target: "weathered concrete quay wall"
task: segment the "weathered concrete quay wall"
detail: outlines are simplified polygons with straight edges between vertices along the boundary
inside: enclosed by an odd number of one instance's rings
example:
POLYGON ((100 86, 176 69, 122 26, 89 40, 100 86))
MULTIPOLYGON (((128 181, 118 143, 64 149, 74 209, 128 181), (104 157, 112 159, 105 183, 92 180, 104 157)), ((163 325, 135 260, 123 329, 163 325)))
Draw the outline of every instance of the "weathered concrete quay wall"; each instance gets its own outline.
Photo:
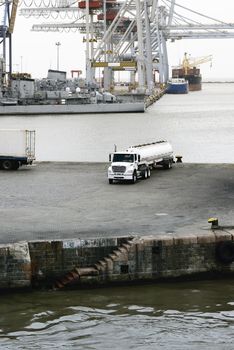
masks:
POLYGON ((0 246, 0 289, 35 287, 43 287, 59 289, 72 286, 91 285, 96 286, 103 284, 148 281, 155 281, 164 279, 181 277, 185 278, 212 273, 213 275, 228 274, 234 274, 234 228, 218 228, 209 230, 202 235, 181 235, 169 236, 164 235, 137 237, 102 238, 85 240, 81 239, 50 241, 35 241, 14 243, 0 246))

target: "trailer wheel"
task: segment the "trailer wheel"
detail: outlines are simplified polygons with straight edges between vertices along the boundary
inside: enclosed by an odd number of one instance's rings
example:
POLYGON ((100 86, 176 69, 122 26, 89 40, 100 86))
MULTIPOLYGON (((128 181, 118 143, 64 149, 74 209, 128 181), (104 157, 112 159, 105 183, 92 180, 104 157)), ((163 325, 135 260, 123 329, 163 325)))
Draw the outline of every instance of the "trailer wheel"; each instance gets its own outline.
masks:
POLYGON ((150 178, 151 174, 150 168, 148 168, 147 173, 148 178, 150 178))
POLYGON ((10 171, 8 170, 13 170, 14 168, 14 161, 8 160, 3 160, 1 164, 2 169, 5 170, 10 171))
POLYGON ((169 160, 165 160, 163 163, 163 168, 166 169, 171 169, 172 167, 172 161, 170 158, 169 160))

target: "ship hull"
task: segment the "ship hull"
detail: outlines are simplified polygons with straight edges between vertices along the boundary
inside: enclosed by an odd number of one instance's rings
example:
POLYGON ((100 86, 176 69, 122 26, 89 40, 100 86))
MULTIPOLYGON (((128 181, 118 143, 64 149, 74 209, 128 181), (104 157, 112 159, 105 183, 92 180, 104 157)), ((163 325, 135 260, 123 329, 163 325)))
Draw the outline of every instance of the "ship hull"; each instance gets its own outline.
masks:
POLYGON ((187 94, 189 90, 188 86, 188 82, 186 81, 184 82, 179 83, 175 82, 168 82, 167 89, 166 88, 166 93, 171 94, 187 94))
POLYGON ((0 106, 0 115, 41 115, 56 114, 54 115, 63 114, 74 114, 111 113, 122 113, 141 112, 145 111, 145 102, 135 102, 133 103, 109 103, 91 104, 69 105, 18 105, 0 106))
POLYGON ((186 75, 185 78, 188 82, 189 84, 189 91, 200 91, 202 88, 202 79, 201 75, 186 75))

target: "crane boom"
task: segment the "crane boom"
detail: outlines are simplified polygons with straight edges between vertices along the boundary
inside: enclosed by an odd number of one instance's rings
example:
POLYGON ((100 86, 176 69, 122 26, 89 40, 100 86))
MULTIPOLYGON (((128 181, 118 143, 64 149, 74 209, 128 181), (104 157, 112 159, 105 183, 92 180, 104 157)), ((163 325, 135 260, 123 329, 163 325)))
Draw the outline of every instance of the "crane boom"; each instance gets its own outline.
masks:
POLYGON ((16 17, 17 11, 19 0, 13 0, 12 6, 11 13, 9 21, 8 33, 12 34, 14 30, 15 21, 16 17))
POLYGON ((182 69, 181 68, 185 70, 185 74, 187 74, 188 70, 199 65, 204 63, 211 62, 213 57, 212 56, 212 55, 203 56, 195 58, 189 57, 187 56, 187 52, 186 54, 185 52, 184 57, 182 62, 183 63, 177 66, 172 68, 182 69))

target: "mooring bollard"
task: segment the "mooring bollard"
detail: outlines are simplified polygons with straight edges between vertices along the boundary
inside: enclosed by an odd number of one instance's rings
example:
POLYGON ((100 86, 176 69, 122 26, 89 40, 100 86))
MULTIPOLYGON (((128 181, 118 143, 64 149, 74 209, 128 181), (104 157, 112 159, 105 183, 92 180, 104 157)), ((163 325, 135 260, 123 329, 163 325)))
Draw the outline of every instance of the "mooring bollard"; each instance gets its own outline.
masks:
POLYGON ((215 229, 219 228, 218 222, 218 218, 209 218, 208 221, 208 223, 211 223, 211 229, 215 229))
POLYGON ((175 156, 176 160, 176 163, 182 163, 182 156, 181 155, 177 155, 175 156))

